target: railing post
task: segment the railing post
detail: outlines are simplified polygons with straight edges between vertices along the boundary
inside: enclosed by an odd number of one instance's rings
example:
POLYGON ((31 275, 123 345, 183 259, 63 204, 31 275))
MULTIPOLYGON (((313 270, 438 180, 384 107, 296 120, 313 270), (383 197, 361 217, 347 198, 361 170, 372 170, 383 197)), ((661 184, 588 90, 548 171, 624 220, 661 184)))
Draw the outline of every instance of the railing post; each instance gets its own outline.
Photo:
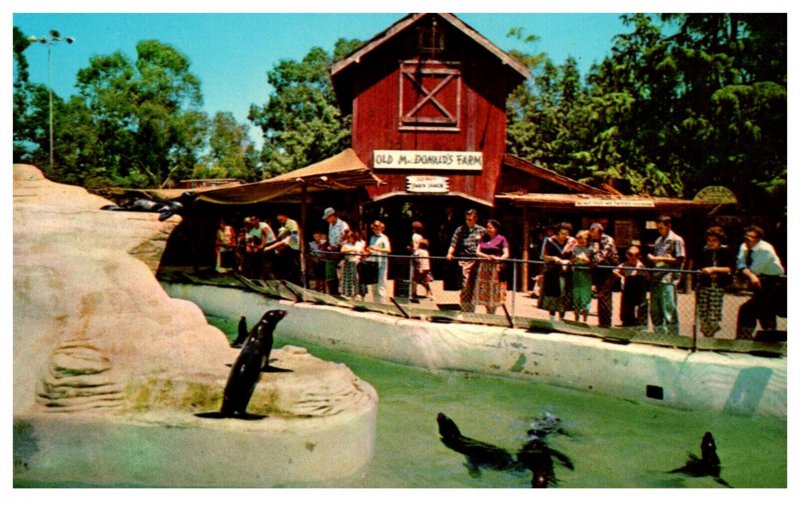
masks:
POLYGON ((699 325, 699 315, 697 307, 698 305, 698 290, 694 290, 694 313, 693 326, 691 346, 691 351, 693 352, 697 351, 698 323, 699 325))
POLYGON ((511 293, 511 315, 512 321, 515 320, 516 314, 515 308, 516 304, 517 286, 517 262, 512 260, 512 277, 511 284, 512 282, 511 293))
POLYGON ((416 298, 415 293, 412 293, 412 289, 413 285, 413 279, 415 262, 415 258, 412 253, 411 259, 410 257, 409 262, 409 269, 408 282, 409 280, 408 289, 408 299, 410 304, 412 298, 416 298))

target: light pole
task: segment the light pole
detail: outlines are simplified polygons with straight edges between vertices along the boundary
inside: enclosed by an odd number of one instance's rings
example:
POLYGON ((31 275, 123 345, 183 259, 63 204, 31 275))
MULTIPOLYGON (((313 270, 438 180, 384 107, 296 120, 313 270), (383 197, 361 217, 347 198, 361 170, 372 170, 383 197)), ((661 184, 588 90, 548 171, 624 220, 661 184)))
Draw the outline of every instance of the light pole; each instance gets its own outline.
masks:
POLYGON ((54 29, 49 30, 50 37, 37 37, 32 35, 27 38, 31 42, 39 42, 47 45, 48 78, 49 100, 49 159, 50 171, 52 172, 54 165, 54 144, 53 121, 53 101, 52 78, 51 48, 54 43, 63 41, 71 45, 76 39, 72 37, 61 37, 60 33, 54 29))

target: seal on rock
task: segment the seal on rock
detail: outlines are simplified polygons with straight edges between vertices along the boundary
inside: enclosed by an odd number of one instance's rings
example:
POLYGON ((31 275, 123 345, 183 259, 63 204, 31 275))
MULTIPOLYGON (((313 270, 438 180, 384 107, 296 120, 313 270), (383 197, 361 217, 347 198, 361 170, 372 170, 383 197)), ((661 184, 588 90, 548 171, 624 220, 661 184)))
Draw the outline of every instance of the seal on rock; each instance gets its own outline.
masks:
POLYGON ((238 325, 237 333, 237 337, 230 347, 238 348, 242 347, 249 334, 247 327, 247 321, 245 316, 241 316, 238 325))
POLYGON ((223 417, 246 417, 246 409, 256 385, 260 378, 262 369, 268 361, 273 343, 273 333, 277 325, 286 315, 286 310, 268 310, 253 328, 244 343, 243 347, 232 368, 224 390, 222 406, 220 412, 223 417))
POLYGON ((159 221, 164 221, 173 215, 182 213, 184 206, 182 203, 175 201, 169 201, 165 202, 141 198, 137 198, 122 205, 106 205, 101 207, 101 210, 116 211, 141 212, 153 212, 159 214, 159 221))

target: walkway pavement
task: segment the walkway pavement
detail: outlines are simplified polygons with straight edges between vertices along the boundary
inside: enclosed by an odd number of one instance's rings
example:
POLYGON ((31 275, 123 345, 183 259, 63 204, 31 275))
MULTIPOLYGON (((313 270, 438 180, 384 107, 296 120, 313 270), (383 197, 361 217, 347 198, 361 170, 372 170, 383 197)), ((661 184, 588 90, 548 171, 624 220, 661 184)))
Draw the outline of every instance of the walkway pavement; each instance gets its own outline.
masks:
MULTIPOLYGON (((508 291, 505 306, 512 316, 548 319, 550 313, 537 307, 538 300, 529 293, 522 293, 518 292, 512 297, 508 291)), ((748 300, 747 296, 728 294, 725 298, 723 308, 723 319, 721 323, 721 330, 717 333, 716 338, 727 339, 735 339, 736 319, 739 306, 748 300)), ((679 323, 681 335, 689 336, 693 335, 695 297, 694 293, 678 294, 679 323)), ((443 291, 442 281, 436 281, 432 284, 435 303, 428 299, 421 299, 419 304, 413 305, 423 308, 436 308, 436 304, 458 304, 459 291, 443 291)), ((621 292, 614 292, 613 297, 613 316, 612 325, 617 326, 621 325, 619 314, 621 292)), ((597 300, 593 299, 588 324, 593 326, 598 324, 597 313, 597 300)), ((778 317, 778 329, 786 331, 787 327, 787 319, 778 317)), ((394 281, 389 280, 388 293, 394 293, 394 281)), ((565 315, 567 320, 574 320, 574 312, 569 312, 565 315)), ((485 307, 477 307, 476 314, 486 313, 485 307)), ((397 299, 402 304, 408 302, 404 299, 397 299)), ((423 288, 418 288, 419 294, 424 292, 423 288)), ((698 328, 698 337, 702 335, 698 328)), ((500 309, 497 313, 502 314, 500 309)))

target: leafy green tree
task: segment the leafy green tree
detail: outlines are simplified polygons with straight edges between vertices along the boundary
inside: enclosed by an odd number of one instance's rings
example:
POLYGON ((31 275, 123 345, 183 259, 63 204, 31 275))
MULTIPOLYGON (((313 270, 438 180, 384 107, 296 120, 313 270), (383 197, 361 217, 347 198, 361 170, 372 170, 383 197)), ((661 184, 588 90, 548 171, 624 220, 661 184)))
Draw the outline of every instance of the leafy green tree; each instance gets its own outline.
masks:
POLYGON ((527 61, 537 62, 531 81, 517 90, 509 102, 509 151, 530 159, 536 159, 569 176, 597 183, 612 177, 627 180, 635 192, 690 197, 703 186, 722 184, 736 191, 745 209, 755 209, 756 202, 785 203, 786 177, 786 16, 765 14, 698 14, 662 15, 665 26, 658 26, 650 15, 636 14, 621 16, 630 31, 616 36, 609 56, 592 68, 583 84, 572 61, 556 66, 540 55, 527 61))
POLYGON ((276 175, 300 168, 334 155, 350 145, 351 116, 342 116, 337 105, 330 79, 330 72, 336 60, 360 45, 360 41, 338 39, 333 56, 321 48, 315 47, 300 61, 281 59, 267 75, 267 82, 275 89, 264 106, 251 105, 248 119, 262 129, 264 142, 261 155, 265 176, 276 175))
MULTIPOLYGON (((152 40, 137 43, 137 59, 132 61, 119 52, 91 57, 89 66, 77 73, 77 94, 66 103, 61 100, 54 100, 56 129, 59 133, 59 145, 55 152, 57 171, 47 176, 61 181, 92 186, 119 186, 142 187, 162 186, 191 174, 204 145, 206 116, 199 108, 202 102, 199 80, 190 72, 188 59, 171 46, 152 40)), ((40 117, 44 109, 39 105, 31 108, 29 115, 18 115, 36 128, 15 127, 15 133, 45 148, 37 136, 38 129, 47 124, 40 117)), ((37 98, 30 103, 38 104, 42 98, 37 98)))
POLYGON ((201 162, 194 168, 193 178, 236 178, 251 181, 260 175, 256 171, 257 158, 258 154, 252 142, 247 135, 247 125, 237 123, 232 113, 228 112, 219 112, 213 117, 209 130, 209 149, 201 158, 201 162))
POLYGON ((29 78, 28 63, 24 52, 32 43, 16 25, 13 29, 13 53, 14 63, 13 102, 13 161, 35 164, 42 167, 49 151, 49 139, 47 127, 49 95, 46 87, 38 84, 30 83, 29 78))

